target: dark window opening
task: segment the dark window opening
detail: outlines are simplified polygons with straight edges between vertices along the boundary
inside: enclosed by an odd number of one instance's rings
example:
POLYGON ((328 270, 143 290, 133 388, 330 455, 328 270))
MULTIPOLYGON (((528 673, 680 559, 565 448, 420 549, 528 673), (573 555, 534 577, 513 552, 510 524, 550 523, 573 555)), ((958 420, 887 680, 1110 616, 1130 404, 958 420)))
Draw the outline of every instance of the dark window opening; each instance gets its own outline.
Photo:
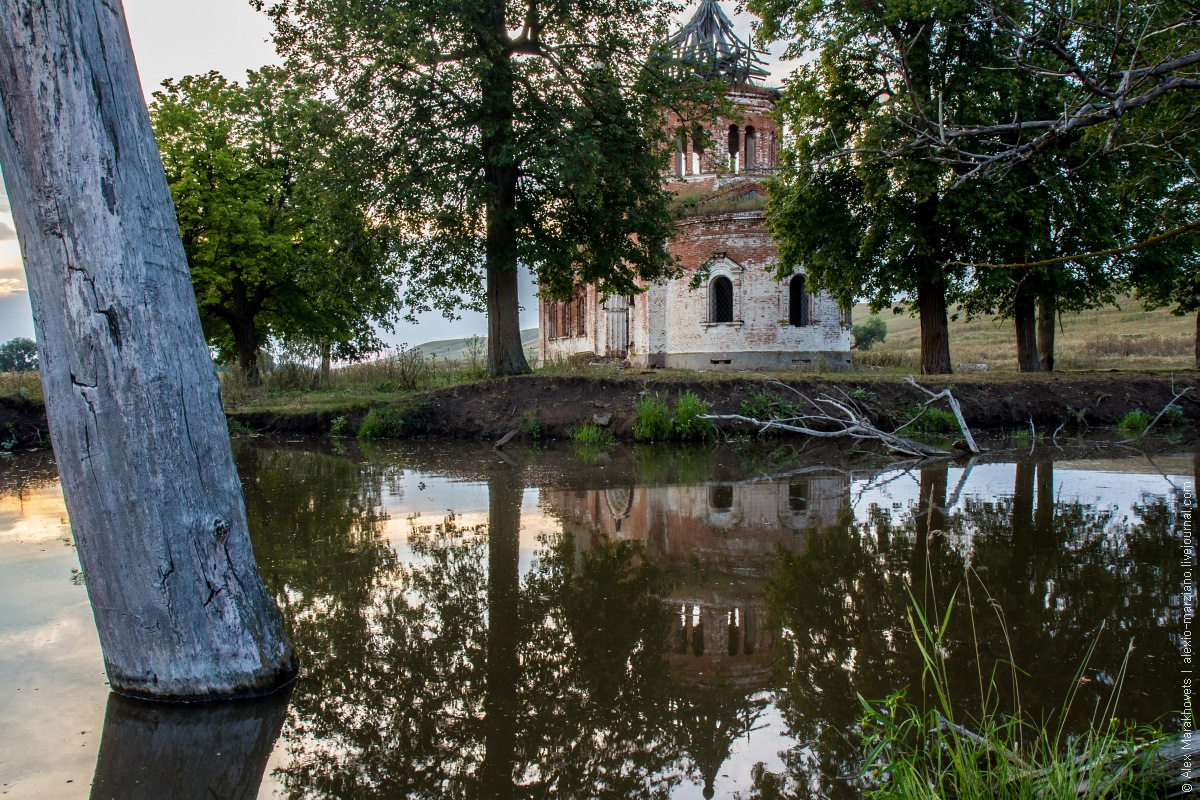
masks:
POLYGON ((720 323, 733 321, 733 287, 730 279, 722 275, 713 280, 710 286, 710 322, 720 323))
POLYGON ((733 502, 733 487, 729 485, 717 485, 709 488, 709 504, 712 509, 716 511, 728 511, 732 510, 733 502))
POLYGON ((547 338, 552 339, 557 337, 557 304, 552 301, 547 304, 546 314, 547 324, 547 338))
POLYGON ((794 482, 789 485, 789 491, 788 502, 790 511, 795 512, 803 512, 807 510, 809 504, 807 483, 801 482, 794 482))
POLYGON ((789 324, 793 326, 805 326, 809 324, 809 300, 805 285, 805 275, 796 275, 791 278, 789 289, 789 324))
POLYGON ((740 146, 740 141, 739 128, 735 125, 730 125, 728 133, 728 148, 730 156, 738 154, 740 146))

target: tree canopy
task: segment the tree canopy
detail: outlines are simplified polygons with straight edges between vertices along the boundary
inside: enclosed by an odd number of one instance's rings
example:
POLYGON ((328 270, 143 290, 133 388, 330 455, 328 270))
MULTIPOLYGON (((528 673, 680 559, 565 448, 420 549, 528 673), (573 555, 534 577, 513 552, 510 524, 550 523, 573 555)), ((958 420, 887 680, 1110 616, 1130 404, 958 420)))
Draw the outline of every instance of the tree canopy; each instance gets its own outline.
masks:
POLYGON ((695 102, 720 91, 679 85, 677 70, 655 55, 666 38, 671 2, 496 0, 464 4, 447 0, 399 0, 382 4, 353 0, 255 0, 276 21, 276 43, 296 70, 311 74, 338 99, 352 129, 370 133, 372 176, 382 212, 399 227, 406 276, 404 300, 412 311, 436 309, 452 316, 457 308, 487 309, 488 317, 488 369, 491 374, 527 372, 518 323, 517 266, 524 263, 536 272, 543 295, 568 298, 578 282, 594 283, 603 295, 633 293, 640 282, 666 275, 673 266, 664 246, 673 229, 662 174, 668 156, 662 110, 686 97, 695 102))
POLYGON ((249 74, 245 85, 229 81, 216 72, 165 81, 150 109, 177 215, 205 332, 221 359, 236 361, 244 378, 257 382, 259 350, 270 341, 311 346, 339 358, 354 359, 381 347, 376 326, 389 326, 398 304, 389 228, 378 221, 368 201, 363 161, 355 155, 363 140, 346 130, 343 115, 283 69, 269 67, 249 74))
POLYGON ((33 371, 38 368, 37 346, 33 340, 22 337, 16 337, 0 346, 0 372, 16 372, 33 371))

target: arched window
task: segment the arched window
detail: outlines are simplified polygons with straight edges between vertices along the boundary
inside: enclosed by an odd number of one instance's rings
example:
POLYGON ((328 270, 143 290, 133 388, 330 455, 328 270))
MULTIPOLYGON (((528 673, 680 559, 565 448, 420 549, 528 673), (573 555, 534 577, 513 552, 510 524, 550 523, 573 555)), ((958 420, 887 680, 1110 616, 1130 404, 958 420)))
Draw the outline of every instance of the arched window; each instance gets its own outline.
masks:
POLYGON ((733 313, 733 286, 731 280, 724 276, 717 276, 710 284, 710 317, 709 321, 715 323, 732 322, 734 318, 733 313))
POLYGON ((730 164, 730 169, 735 172, 739 170, 738 156, 740 149, 740 134, 737 125, 730 125, 728 133, 728 148, 730 164))
POLYGON ((586 336, 586 290, 581 287, 578 290, 575 303, 576 309, 575 313, 576 327, 575 332, 577 336, 586 336))
POLYGON ((687 136, 685 128, 681 127, 677 129, 676 138, 677 147, 676 154, 676 177, 683 178, 687 170, 687 155, 688 147, 687 136))
POLYGON ((753 169, 756 165, 756 156, 755 152, 756 136, 754 126, 747 126, 745 130, 745 165, 746 169, 753 169))
POLYGON ((704 130, 698 125, 693 128, 691 136, 692 143, 693 163, 693 174, 701 174, 703 170, 704 144, 704 130))
POLYGON ((805 326, 810 323, 809 314, 809 298, 805 288, 805 275, 796 275, 791 278, 789 286, 789 324, 793 326, 805 326))

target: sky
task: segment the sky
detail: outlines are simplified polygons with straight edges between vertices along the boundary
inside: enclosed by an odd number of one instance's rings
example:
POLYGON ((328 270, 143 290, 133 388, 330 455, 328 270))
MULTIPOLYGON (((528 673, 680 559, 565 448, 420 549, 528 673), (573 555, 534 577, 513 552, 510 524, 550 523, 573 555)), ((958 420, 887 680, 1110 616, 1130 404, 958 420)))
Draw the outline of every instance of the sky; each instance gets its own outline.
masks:
MULTIPOLYGON (((270 40, 271 26, 265 14, 253 10, 247 0, 124 0, 124 7, 144 93, 148 99, 165 79, 217 70, 230 79, 242 80, 247 70, 279 62, 270 40)), ((33 338, 33 325, 23 267, 7 195, 0 190, 0 343, 18 336, 33 338)), ((465 313, 457 320, 447 320, 438 314, 421 315, 416 324, 402 322, 385 339, 390 345, 418 343, 486 334, 486 318, 483 314, 465 313)), ((526 271, 520 281, 521 328, 536 327, 536 300, 533 279, 526 271)), ((734 4, 726 0, 723 6, 734 22, 739 35, 749 42, 753 17, 735 13, 734 4)), ((793 66, 769 55, 770 83, 778 86, 793 66)), ((681 22, 690 17, 696 2, 678 16, 681 22)), ((782 51, 782 44, 769 49, 774 55, 782 51)))

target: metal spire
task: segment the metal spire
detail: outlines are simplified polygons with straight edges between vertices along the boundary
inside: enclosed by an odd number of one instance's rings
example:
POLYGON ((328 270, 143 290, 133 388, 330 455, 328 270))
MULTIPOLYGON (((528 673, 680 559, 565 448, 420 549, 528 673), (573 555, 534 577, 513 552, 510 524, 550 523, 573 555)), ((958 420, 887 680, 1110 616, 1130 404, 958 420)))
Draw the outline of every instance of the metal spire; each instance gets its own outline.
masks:
POLYGON ((754 84, 768 76, 764 61, 757 52, 735 34, 732 23, 715 0, 702 0, 699 8, 691 20, 667 40, 674 59, 701 77, 722 79, 735 84, 754 84))

